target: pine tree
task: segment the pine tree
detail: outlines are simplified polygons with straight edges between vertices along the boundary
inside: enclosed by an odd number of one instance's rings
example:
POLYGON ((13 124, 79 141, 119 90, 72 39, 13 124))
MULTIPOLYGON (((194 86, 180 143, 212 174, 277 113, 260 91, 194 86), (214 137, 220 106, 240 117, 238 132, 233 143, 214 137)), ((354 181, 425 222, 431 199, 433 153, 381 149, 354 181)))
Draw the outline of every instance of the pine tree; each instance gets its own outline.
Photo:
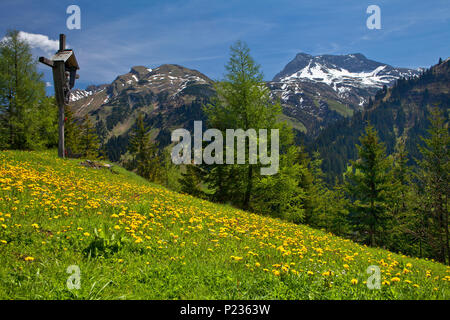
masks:
POLYGON ((152 143, 150 136, 150 131, 146 127, 144 123, 144 118, 142 113, 140 113, 137 119, 135 128, 131 136, 129 147, 129 151, 133 158, 132 165, 136 170, 137 174, 151 181, 157 181, 159 174, 159 160, 157 143, 152 143))
POLYGON ((53 100, 45 96, 45 85, 42 79, 42 74, 37 73, 36 62, 32 56, 30 47, 25 41, 21 40, 18 31, 9 31, 4 39, 0 44, 0 148, 21 149, 37 149, 54 145, 57 135, 56 121, 57 117, 57 110, 53 100))
POLYGON ((431 126, 428 132, 430 138, 422 138, 426 146, 418 146, 423 158, 419 163, 420 169, 418 176, 423 191, 421 199, 425 206, 423 212, 425 221, 429 221, 430 228, 427 232, 430 245, 433 247, 434 255, 442 262, 450 264, 449 233, 448 203, 449 199, 449 173, 450 167, 449 163, 450 157, 449 150, 450 141, 448 125, 446 122, 442 112, 437 108, 432 108, 430 119, 431 126))
POLYGON ((82 124, 81 125, 80 145, 79 148, 82 157, 92 160, 97 159, 99 155, 99 150, 100 146, 98 137, 94 126, 88 116, 86 115, 82 124))
POLYGON ((371 125, 367 125, 365 133, 360 139, 361 145, 357 145, 359 158, 355 161, 351 161, 352 169, 346 173, 346 187, 353 204, 349 208, 353 219, 356 223, 355 228, 363 233, 368 235, 368 242, 374 247, 382 236, 381 232, 386 224, 388 202, 390 176, 388 170, 389 166, 389 162, 386 157, 384 145, 380 142, 375 129, 371 125))

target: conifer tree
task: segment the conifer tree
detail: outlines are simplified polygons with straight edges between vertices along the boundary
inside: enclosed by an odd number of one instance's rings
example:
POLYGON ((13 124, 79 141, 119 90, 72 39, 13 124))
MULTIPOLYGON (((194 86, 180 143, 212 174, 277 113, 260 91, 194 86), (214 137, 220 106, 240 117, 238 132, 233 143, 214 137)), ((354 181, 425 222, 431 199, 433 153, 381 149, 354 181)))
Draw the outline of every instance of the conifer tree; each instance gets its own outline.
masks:
POLYGON ((94 126, 88 116, 86 115, 82 124, 81 125, 80 145, 79 148, 82 157, 92 160, 97 159, 99 155, 99 150, 100 146, 98 137, 94 126))
POLYGON ((429 137, 423 139, 425 146, 418 145, 423 158, 419 163, 420 169, 418 176, 422 189, 423 190, 421 200, 424 204, 424 209, 422 212, 425 221, 429 221, 429 228, 427 232, 427 236, 434 252, 434 256, 437 256, 440 261, 444 263, 450 264, 448 203, 449 199, 449 192, 450 148, 449 150, 450 141, 448 123, 446 123, 443 113, 436 107, 431 110, 430 120, 431 126, 428 131, 429 137))
POLYGON ((142 113, 140 113, 137 119, 135 128, 130 138, 129 151, 133 158, 132 165, 136 170, 137 174, 151 181, 156 181, 158 178, 158 165, 159 160, 157 144, 152 142, 150 138, 150 131, 146 127, 144 123, 144 117, 142 113))
POLYGON ((355 223, 355 228, 368 236, 367 242, 374 247, 383 235, 381 232, 386 224, 388 204, 388 197, 390 190, 390 178, 388 170, 389 166, 389 162, 386 157, 384 144, 380 142, 376 131, 371 125, 367 125, 365 133, 360 139, 361 145, 357 145, 359 158, 355 161, 351 161, 352 168, 346 174, 346 187, 352 203, 350 210, 353 220, 355 223))
POLYGON ((202 190, 201 186, 202 182, 201 178, 202 176, 201 167, 191 164, 185 166, 186 172, 181 173, 181 177, 180 182, 182 192, 200 198, 204 198, 205 194, 202 190))
POLYGON ((387 240, 385 244, 388 249, 412 255, 420 255, 422 248, 424 239, 422 230, 423 226, 417 213, 416 206, 416 195, 414 192, 414 185, 412 179, 412 171, 408 164, 408 154, 406 147, 405 139, 402 137, 397 141, 394 154, 392 156, 392 191, 389 195, 389 212, 390 216, 389 223, 385 228, 387 240))

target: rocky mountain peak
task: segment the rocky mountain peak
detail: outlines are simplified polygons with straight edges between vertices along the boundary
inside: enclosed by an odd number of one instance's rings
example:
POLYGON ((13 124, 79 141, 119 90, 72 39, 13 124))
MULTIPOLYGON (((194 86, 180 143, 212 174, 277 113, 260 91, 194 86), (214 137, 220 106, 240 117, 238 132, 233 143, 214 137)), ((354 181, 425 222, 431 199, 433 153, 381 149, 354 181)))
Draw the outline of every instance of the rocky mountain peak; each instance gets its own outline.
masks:
POLYGON ((147 75, 153 70, 143 66, 135 66, 131 68, 130 73, 134 75, 138 76, 138 78, 142 78, 147 75))

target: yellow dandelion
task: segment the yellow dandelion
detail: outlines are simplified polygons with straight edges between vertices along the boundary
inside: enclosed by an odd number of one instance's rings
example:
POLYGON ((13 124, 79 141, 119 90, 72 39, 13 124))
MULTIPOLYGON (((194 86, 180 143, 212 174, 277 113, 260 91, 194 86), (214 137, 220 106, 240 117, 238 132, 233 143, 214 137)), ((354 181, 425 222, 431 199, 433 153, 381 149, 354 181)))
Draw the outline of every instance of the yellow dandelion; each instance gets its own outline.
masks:
POLYGON ((401 278, 396 277, 392 277, 394 278, 391 278, 391 282, 393 283, 402 281, 399 279, 401 278))

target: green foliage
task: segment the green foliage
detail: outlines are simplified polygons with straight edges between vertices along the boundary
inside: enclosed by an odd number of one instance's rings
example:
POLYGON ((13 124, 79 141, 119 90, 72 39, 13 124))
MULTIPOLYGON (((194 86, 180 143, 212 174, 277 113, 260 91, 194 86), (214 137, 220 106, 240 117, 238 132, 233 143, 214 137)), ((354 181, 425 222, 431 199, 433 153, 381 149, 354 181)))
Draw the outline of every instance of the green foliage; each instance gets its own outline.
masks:
POLYGON ((42 79, 42 74, 37 73, 36 63, 33 59, 29 45, 20 39, 18 31, 9 31, 4 39, 0 44, 0 149, 25 149, 32 150, 55 146, 57 142, 57 111, 53 98, 46 97, 45 90, 45 85, 42 79))
POLYGON ((305 168, 298 161, 298 154, 300 151, 298 147, 291 147, 286 154, 282 155, 280 161, 280 170, 278 174, 270 176, 265 176, 257 180, 254 195, 252 199, 252 209, 257 212, 281 218, 297 223, 303 222, 305 213, 304 206, 305 199, 307 198, 304 188, 299 184, 300 176, 305 168))
POLYGON ((144 117, 142 113, 140 113, 137 119, 135 128, 130 139, 129 151, 133 158, 131 164, 131 168, 136 168, 137 174, 151 181, 157 181, 159 174, 159 161, 158 148, 156 142, 152 142, 150 138, 150 131, 146 127, 144 123, 144 117))
MULTIPOLYGON (((208 126, 221 130, 224 134, 226 129, 241 129, 245 131, 249 129, 267 129, 269 133, 271 129, 280 129, 280 142, 287 145, 293 142, 291 129, 277 120, 282 111, 279 103, 273 103, 270 97, 270 92, 263 80, 263 75, 259 67, 250 55, 250 49, 243 43, 238 41, 231 49, 230 59, 226 67, 227 73, 224 80, 215 84, 216 94, 211 103, 204 108, 208 121, 208 126)), ((205 180, 208 185, 208 189, 212 191, 211 199, 223 202, 230 202, 245 209, 249 209, 257 180, 262 178, 259 173, 260 164, 250 164, 246 155, 246 163, 238 165, 215 165, 209 166, 205 180)), ((223 158, 227 157, 224 151, 223 158)))
POLYGON ((73 112, 69 106, 65 106, 65 111, 64 136, 65 143, 65 147, 66 151, 68 157, 77 157, 81 156, 81 149, 80 140, 82 134, 81 129, 79 125, 75 120, 73 116, 73 112))
POLYGON ((100 229, 94 228, 94 233, 93 238, 87 247, 83 250, 83 254, 88 258, 95 258, 102 257, 107 258, 116 253, 125 245, 123 244, 129 243, 129 241, 124 235, 118 236, 112 232, 107 232, 107 226, 100 229))
POLYGON ((450 264, 449 233, 448 203, 450 194, 449 183, 450 161, 450 139, 448 126, 442 113, 438 108, 432 109, 430 118, 431 126, 428 131, 429 133, 429 138, 423 138, 425 145, 419 147, 423 159, 419 162, 420 168, 418 175, 420 188, 422 192, 420 198, 423 205, 423 211, 424 219, 429 227, 426 234, 428 242, 432 247, 433 255, 437 257, 442 262, 450 264))
POLYGON ((171 148, 165 148, 160 156, 161 162, 159 169, 159 182, 170 189, 176 191, 181 191, 181 187, 180 180, 182 177, 182 175, 180 167, 173 164, 171 156, 171 148))
POLYGON ((350 209, 355 225, 356 230, 360 231, 363 238, 373 246, 380 240, 383 229, 386 224, 387 217, 387 199, 391 190, 390 185, 389 162, 386 156, 384 145, 380 142, 375 129, 371 125, 367 125, 365 135, 360 138, 361 145, 357 146, 358 150, 359 159, 351 162, 353 168, 346 173, 346 187, 352 202, 350 209))
POLYGON ((179 181, 181 188, 180 187, 181 192, 200 198, 204 198, 205 194, 202 189, 202 169, 198 166, 190 164, 185 166, 185 172, 181 173, 181 177, 179 181))
POLYGON ((99 138, 96 132, 95 128, 88 115, 86 115, 80 127, 81 132, 79 139, 79 150, 82 157, 93 160, 99 158, 99 150, 100 146, 99 142, 99 138))

